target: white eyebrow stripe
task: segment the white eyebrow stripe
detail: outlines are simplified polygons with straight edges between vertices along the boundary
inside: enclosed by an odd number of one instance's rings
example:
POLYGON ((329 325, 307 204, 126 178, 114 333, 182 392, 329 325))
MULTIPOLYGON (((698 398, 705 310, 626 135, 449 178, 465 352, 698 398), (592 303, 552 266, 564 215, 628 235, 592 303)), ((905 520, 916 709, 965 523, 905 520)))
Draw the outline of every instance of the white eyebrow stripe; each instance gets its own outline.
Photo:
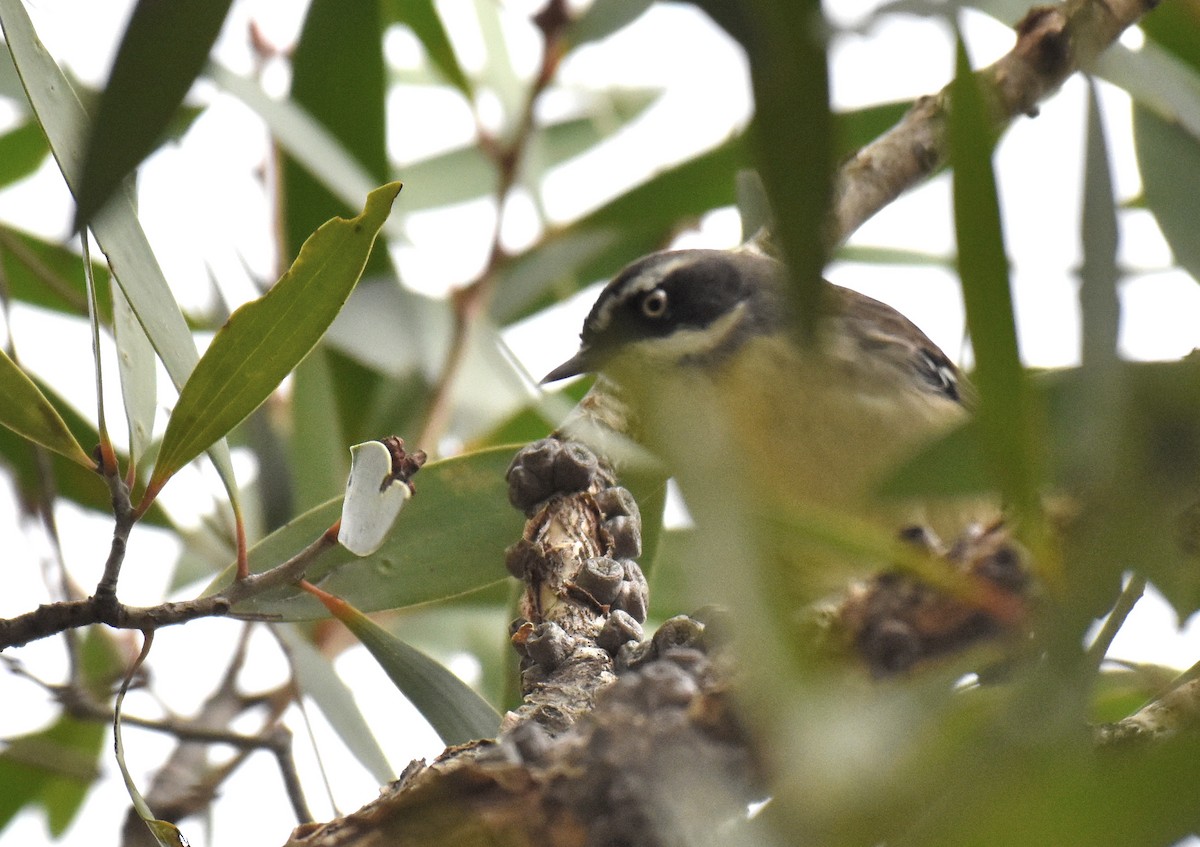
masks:
POLYGON ((668 276, 677 269, 686 265, 692 260, 688 256, 671 256, 649 266, 642 270, 639 275, 627 281, 618 293, 602 302, 591 323, 591 329, 596 332, 603 332, 611 322, 614 310, 625 303, 631 298, 654 289, 668 276))

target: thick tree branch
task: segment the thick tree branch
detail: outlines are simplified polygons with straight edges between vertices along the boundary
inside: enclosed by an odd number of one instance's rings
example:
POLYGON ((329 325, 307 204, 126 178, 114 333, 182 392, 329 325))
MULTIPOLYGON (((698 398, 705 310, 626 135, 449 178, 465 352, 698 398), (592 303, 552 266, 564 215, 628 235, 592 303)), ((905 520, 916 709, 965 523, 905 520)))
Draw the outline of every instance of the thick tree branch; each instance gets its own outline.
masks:
MULTIPOLYGON (((1076 71, 1088 69, 1099 54, 1157 4, 1157 0, 1069 0, 1063 4, 1033 7, 1016 27, 1017 41, 1011 52, 977 74, 994 97, 996 133, 1000 133, 1019 115, 1036 115, 1038 104, 1051 95, 1076 71)), ((947 164, 946 117, 949 105, 949 85, 937 94, 920 98, 899 123, 846 161, 836 174, 829 240, 831 248, 843 242, 864 222, 909 189, 928 179, 947 164)))

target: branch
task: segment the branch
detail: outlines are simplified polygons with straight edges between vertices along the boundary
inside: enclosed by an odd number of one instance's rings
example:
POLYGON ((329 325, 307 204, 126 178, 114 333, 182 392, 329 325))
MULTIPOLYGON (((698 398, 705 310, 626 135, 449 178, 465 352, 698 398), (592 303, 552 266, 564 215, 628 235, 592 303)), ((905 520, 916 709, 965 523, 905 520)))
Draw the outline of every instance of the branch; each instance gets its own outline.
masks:
MULTIPOLYGON (((1038 104, 1055 92, 1075 71, 1088 69, 1094 61, 1125 30, 1157 5, 1157 0, 1070 0, 1059 5, 1033 7, 1016 27, 1017 41, 1011 52, 977 74, 994 97, 996 134, 1000 133, 1020 115, 1036 116, 1038 104)), ((949 102, 949 85, 936 95, 921 97, 898 124, 844 162, 836 175, 829 247, 841 244, 864 222, 909 189, 931 177, 947 164, 946 120, 949 102)))
POLYGON ((526 584, 512 640, 521 657, 522 706, 508 715, 498 738, 449 749, 433 763, 415 762, 372 803, 342 819, 295 829, 290 847, 364 847, 375 844, 436 845, 451 843, 553 844, 563 846, 602 843, 649 844, 671 832, 709 840, 719 825, 742 816, 748 801, 761 795, 758 768, 733 714, 726 675, 708 655, 704 625, 683 617, 666 622, 649 642, 641 639, 649 590, 632 556, 640 554, 640 516, 629 492, 614 486, 611 472, 580 444, 548 439, 523 448, 508 471, 509 498, 528 518, 522 538, 507 551, 507 567, 526 584))
MULTIPOLYGON (((234 582, 219 594, 178 602, 169 602, 150 607, 129 606, 118 602, 114 594, 102 594, 98 588, 96 595, 83 600, 43 604, 33 611, 8 619, 0 619, 0 649, 18 646, 68 630, 100 623, 119 629, 154 630, 162 627, 184 623, 199 618, 225 615, 233 605, 257 594, 299 580, 320 554, 336 545, 338 528, 336 523, 310 545, 285 562, 271 569, 234 582)), ((118 544, 118 533, 114 533, 114 550, 118 544)))

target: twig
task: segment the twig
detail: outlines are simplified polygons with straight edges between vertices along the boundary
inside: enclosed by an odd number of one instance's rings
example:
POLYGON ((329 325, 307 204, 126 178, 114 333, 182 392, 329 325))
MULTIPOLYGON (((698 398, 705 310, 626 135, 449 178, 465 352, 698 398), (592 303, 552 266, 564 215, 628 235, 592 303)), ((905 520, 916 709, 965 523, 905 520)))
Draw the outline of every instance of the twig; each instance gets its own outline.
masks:
MULTIPOLYGON (((199 618, 225 615, 233 605, 261 592, 293 582, 302 577, 319 555, 336 544, 338 525, 335 524, 310 545, 287 561, 267 571, 236 581, 220 593, 187 601, 166 603, 149 607, 128 606, 119 602, 114 595, 96 595, 85 600, 43 604, 35 610, 10 619, 0 619, 0 649, 18 646, 68 630, 99 623, 118 629, 154 630, 162 627, 184 623, 199 618)), ((114 556, 119 545, 123 555, 125 536, 114 530, 114 556)), ((115 484, 124 485, 117 478, 115 484)))
POLYGON ((452 294, 454 321, 453 333, 444 365, 432 393, 426 420, 417 443, 434 446, 446 426, 451 409, 452 390, 466 357, 472 331, 485 311, 496 279, 496 271, 505 256, 500 237, 504 203, 515 183, 534 125, 534 110, 539 97, 553 79, 563 53, 563 36, 570 19, 564 0, 551 0, 533 19, 543 35, 543 50, 541 64, 527 96, 511 141, 502 145, 480 129, 480 147, 488 155, 497 171, 497 186, 495 192, 498 214, 487 263, 479 278, 452 294))

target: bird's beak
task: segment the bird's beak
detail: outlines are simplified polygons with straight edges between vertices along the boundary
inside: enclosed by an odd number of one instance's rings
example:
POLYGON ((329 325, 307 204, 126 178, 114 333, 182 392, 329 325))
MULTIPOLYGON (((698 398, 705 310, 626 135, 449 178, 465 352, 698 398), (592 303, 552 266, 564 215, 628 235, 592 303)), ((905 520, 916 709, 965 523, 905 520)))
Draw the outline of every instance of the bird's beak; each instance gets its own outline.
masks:
POLYGON ((587 347, 583 347, 571 358, 548 373, 541 381, 543 385, 594 370, 595 365, 587 347))

